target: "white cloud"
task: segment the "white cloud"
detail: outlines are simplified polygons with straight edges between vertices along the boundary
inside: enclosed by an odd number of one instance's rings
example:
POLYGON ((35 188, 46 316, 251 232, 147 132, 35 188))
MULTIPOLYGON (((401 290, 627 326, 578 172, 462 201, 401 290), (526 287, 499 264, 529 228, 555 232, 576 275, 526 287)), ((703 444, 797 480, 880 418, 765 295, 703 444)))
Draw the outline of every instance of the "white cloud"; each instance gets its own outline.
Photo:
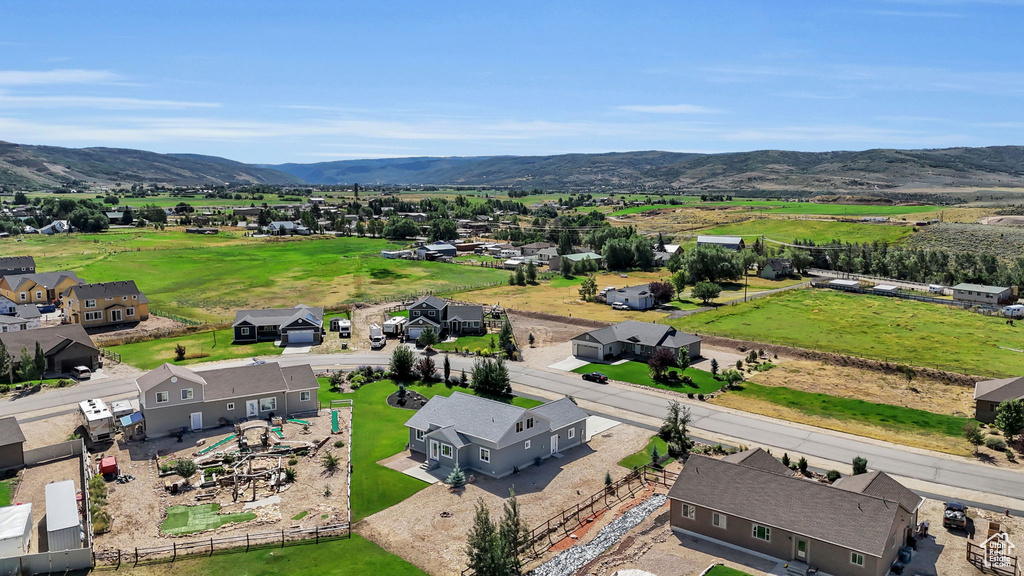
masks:
POLYGON ((715 109, 703 106, 687 104, 675 104, 671 105, 636 105, 618 106, 619 110, 634 112, 656 114, 702 114, 719 113, 720 111, 715 109))
POLYGON ((59 84, 86 84, 109 83, 118 81, 122 78, 113 72, 102 70, 68 69, 57 69, 44 71, 8 70, 0 70, 0 86, 54 85, 59 84))
POLYGON ((204 108, 218 108, 222 105, 218 103, 163 100, 154 100, 120 97, 68 96, 11 96, 0 93, 0 109, 7 108, 48 108, 69 107, 116 110, 135 109, 169 109, 204 108))

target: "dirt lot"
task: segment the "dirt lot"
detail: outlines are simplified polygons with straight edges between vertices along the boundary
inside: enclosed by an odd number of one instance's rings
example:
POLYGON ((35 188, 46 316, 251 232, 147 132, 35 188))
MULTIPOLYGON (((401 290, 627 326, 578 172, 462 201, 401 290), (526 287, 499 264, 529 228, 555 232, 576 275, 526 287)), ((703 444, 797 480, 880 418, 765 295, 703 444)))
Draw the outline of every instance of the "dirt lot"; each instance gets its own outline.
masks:
MULTIPOLYGON (((159 528, 169 506, 216 502, 221 505, 221 513, 241 512, 245 503, 253 500, 252 489, 247 490, 234 503, 231 487, 217 488, 214 499, 197 501, 197 495, 212 489, 196 488, 173 496, 164 489, 165 481, 179 479, 176 475, 159 477, 157 461, 172 462, 183 456, 203 460, 198 451, 234 433, 229 427, 197 433, 185 434, 182 444, 172 438, 126 443, 120 440, 95 457, 115 455, 122 474, 131 474, 137 479, 127 484, 109 483, 109 511, 113 518, 112 532, 98 536, 96 542, 98 549, 146 547, 166 544, 168 536, 161 535, 159 528)), ((256 500, 279 495, 281 503, 270 503, 255 510, 257 519, 183 537, 187 539, 260 532, 292 527, 308 527, 346 521, 347 517, 347 467, 350 417, 347 411, 341 412, 344 434, 331 435, 331 416, 325 409, 319 416, 303 418, 311 423, 307 432, 301 424, 286 422, 283 426, 284 440, 272 435, 274 441, 316 445, 325 438, 331 437, 320 451, 297 457, 298 463, 292 466, 297 472, 296 481, 277 494, 263 483, 257 485, 256 500), (343 460, 338 471, 332 475, 325 475, 319 459, 329 450, 343 460), (335 441, 345 442, 346 446, 339 448, 332 446, 335 441), (330 497, 324 497, 325 487, 330 487, 330 497), (307 512, 302 519, 292 520, 302 512, 307 512)), ((258 446, 259 431, 248 433, 251 445, 258 446)), ((276 464, 276 458, 255 460, 255 465, 276 464)), ((232 440, 222 447, 237 450, 237 442, 232 440)), ((222 449, 218 448, 208 454, 215 460, 222 449)), ((284 457, 281 464, 288 467, 288 458, 284 457)), ((220 464, 230 470, 230 465, 220 464)))
POLYGON ((621 424, 593 438, 588 447, 580 447, 566 453, 562 460, 549 459, 538 467, 529 467, 519 474, 496 480, 480 476, 460 493, 453 493, 443 484, 432 485, 401 503, 368 518, 359 524, 360 532, 385 548, 434 575, 458 575, 465 565, 465 540, 474 516, 474 507, 481 498, 492 511, 492 518, 501 516, 502 503, 510 488, 515 488, 523 515, 530 527, 602 488, 605 473, 610 472, 615 478, 627 472, 616 465, 618 460, 643 448, 650 436, 650 431, 621 424), (450 513, 450 517, 441 517, 442 512, 450 513))
POLYGON ((68 480, 74 481, 76 491, 82 491, 79 471, 80 459, 76 456, 25 469, 20 475, 20 479, 11 499, 11 503, 31 503, 33 520, 36 526, 36 530, 32 536, 30 548, 30 553, 35 553, 47 550, 44 518, 46 513, 45 492, 46 485, 53 482, 68 480))
POLYGON ((150 332, 165 331, 183 327, 181 323, 171 319, 151 314, 147 320, 143 321, 132 327, 121 329, 97 329, 91 332, 92 339, 99 346, 106 346, 110 342, 120 341, 129 337, 145 334, 150 332))

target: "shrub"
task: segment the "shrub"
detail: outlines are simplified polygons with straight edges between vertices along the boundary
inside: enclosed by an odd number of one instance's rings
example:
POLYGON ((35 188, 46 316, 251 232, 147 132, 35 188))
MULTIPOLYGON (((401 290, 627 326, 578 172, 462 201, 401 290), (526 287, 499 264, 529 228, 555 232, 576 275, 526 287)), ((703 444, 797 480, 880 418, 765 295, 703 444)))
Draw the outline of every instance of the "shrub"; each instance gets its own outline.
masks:
POLYGON ((174 353, 174 361, 180 362, 184 360, 186 355, 186 347, 180 343, 175 346, 174 353))
POLYGON ((466 478, 464 473, 457 463, 445 480, 446 483, 454 487, 462 487, 466 482, 466 478))
POLYGON ((826 476, 829 483, 833 483, 842 477, 839 471, 833 469, 826 472, 826 476))
POLYGON ((189 459, 180 459, 175 463, 174 469, 177 474, 183 478, 187 479, 194 475, 198 468, 195 462, 189 459))
POLYGON ((225 453, 222 459, 223 463, 228 464, 232 464, 236 461, 236 457, 234 453, 225 453))
POLYGON ((853 474, 856 475, 867 473, 868 469, 867 468, 868 461, 864 457, 856 456, 852 462, 853 474))
POLYGON ((345 446, 345 444, 343 441, 339 440, 333 443, 333 445, 335 448, 339 448, 339 449, 345 446))
POLYGON ((285 467, 283 471, 286 482, 290 483, 294 482, 297 476, 297 473, 295 469, 290 467, 285 467))
POLYGON ((1007 447, 1006 442, 1002 438, 992 437, 987 437, 985 443, 986 447, 990 449, 995 451, 1002 452, 1006 451, 1007 447))
POLYGON ((805 457, 801 456, 797 464, 798 469, 801 473, 806 475, 808 467, 808 463, 805 457))
POLYGON ((340 458, 328 450, 321 458, 321 464, 325 471, 332 473, 336 471, 340 465, 340 458))
POLYGON ((790 459, 788 455, 788 453, 784 453, 781 459, 782 464, 788 467, 790 466, 790 459))
POLYGON ((289 466, 293 466, 297 465, 299 461, 298 460, 298 459, 293 457, 288 460, 288 464, 289 466))

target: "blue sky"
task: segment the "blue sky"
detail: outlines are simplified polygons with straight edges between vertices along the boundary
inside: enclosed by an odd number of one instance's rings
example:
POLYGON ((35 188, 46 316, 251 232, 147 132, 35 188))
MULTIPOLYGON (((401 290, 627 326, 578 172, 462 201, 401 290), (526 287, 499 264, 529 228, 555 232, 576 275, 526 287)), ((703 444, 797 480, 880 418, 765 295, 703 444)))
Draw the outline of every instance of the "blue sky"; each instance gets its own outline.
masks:
POLYGON ((187 1, 159 2, 34 2, 4 2, 0 8, 0 141, 80 147, 111 146, 219 155, 243 161, 273 163, 425 155, 545 154, 637 150, 720 152, 774 148, 809 151, 1024 144, 1019 137, 1024 124, 1024 1, 867 0, 851 2, 422 2, 187 1))

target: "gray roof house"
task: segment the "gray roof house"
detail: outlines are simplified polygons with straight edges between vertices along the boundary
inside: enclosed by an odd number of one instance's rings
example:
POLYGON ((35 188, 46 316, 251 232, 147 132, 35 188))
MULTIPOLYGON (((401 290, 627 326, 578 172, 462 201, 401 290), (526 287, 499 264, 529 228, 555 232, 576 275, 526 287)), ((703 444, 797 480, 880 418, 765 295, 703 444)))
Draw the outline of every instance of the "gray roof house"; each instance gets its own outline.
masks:
POLYGON ((574 266, 583 261, 588 260, 592 260, 596 262, 599 269, 602 262, 602 256, 592 252, 583 252, 579 253, 568 254, 561 256, 556 255, 548 259, 550 271, 560 271, 562 260, 572 261, 574 266))
POLYGON ((1017 299, 1012 287, 1007 287, 991 286, 968 283, 961 283, 952 287, 954 300, 968 302, 974 302, 993 305, 1009 303, 1017 299))
POLYGON ((974 398, 976 403, 976 419, 985 423, 992 423, 995 419, 998 405, 1002 402, 1014 399, 1024 398, 1024 377, 1008 378, 976 382, 974 398))
POLYGON ((0 333, 0 339, 6 347, 14 365, 19 364, 22 351, 27 350, 32 354, 38 341, 47 361, 47 372, 60 374, 68 372, 71 368, 82 365, 94 370, 99 367, 100 353, 83 327, 79 324, 66 324, 57 326, 0 333))
POLYGON ((679 331, 671 326, 633 321, 626 321, 614 325, 590 331, 572 339, 573 355, 578 358, 592 360, 608 360, 620 356, 633 357, 645 360, 651 356, 657 348, 666 348, 676 354, 680 348, 687 347, 691 359, 701 355, 701 338, 696 335, 679 331))
POLYGON ((12 274, 32 274, 36 273, 36 266, 33 256, 9 256, 7 257, 0 257, 0 276, 12 274))
POLYGON ((832 486, 798 477, 760 449, 748 451, 762 453, 718 460, 698 455, 691 456, 668 494, 670 502, 670 524, 673 531, 744 549, 756 555, 786 562, 801 572, 806 565, 833 576, 882 576, 888 573, 907 537, 917 525, 917 513, 923 499, 882 472, 875 472, 842 479, 832 486))
POLYGON ((700 356, 700 336, 686 332, 680 332, 671 326, 629 320, 587 332, 572 339, 572 356, 586 360, 608 360, 619 357, 631 357, 643 360, 650 358, 658 347, 669 348, 673 354, 678 354, 679 348, 687 347, 691 359, 700 356))
POLYGON ((318 407, 316 394, 319 385, 309 364, 283 368, 275 362, 196 372, 180 366, 165 364, 137 378, 136 384, 147 437, 159 437, 182 431, 207 429, 250 419, 315 412, 318 407))
POLYGON ((773 280, 778 278, 792 275, 794 271, 792 263, 792 260, 780 258, 768 258, 762 266, 758 270, 758 276, 767 279, 773 280))
POLYGON ((649 284, 630 286, 608 291, 605 296, 607 305, 618 303, 624 304, 630 308, 636 310, 648 310, 654 307, 656 304, 655 300, 649 289, 649 284))
POLYGON ((438 468, 441 474, 446 474, 457 464, 464 470, 470 470, 496 478, 505 476, 534 463, 539 459, 545 459, 568 449, 584 444, 587 440, 586 425, 588 415, 567 397, 528 409, 455 391, 450 397, 435 396, 405 423, 409 430, 409 445, 412 452, 425 455, 428 469, 438 468))
POLYGON ((697 246, 720 246, 727 249, 738 251, 745 248, 745 244, 742 238, 733 236, 713 236, 699 235, 697 238, 697 246))
POLYGON ((418 339, 423 330, 429 327, 440 336, 480 335, 486 333, 486 326, 484 322, 482 305, 455 305, 434 296, 424 296, 408 307, 409 321, 405 328, 406 336, 411 339, 418 339))
POLYGON ((294 344, 305 345, 318 345, 322 343, 324 335, 323 320, 323 307, 312 307, 300 304, 292 308, 286 308, 255 310, 238 310, 232 327, 234 332, 234 343, 250 343, 262 341, 280 341, 281 347, 294 344))

